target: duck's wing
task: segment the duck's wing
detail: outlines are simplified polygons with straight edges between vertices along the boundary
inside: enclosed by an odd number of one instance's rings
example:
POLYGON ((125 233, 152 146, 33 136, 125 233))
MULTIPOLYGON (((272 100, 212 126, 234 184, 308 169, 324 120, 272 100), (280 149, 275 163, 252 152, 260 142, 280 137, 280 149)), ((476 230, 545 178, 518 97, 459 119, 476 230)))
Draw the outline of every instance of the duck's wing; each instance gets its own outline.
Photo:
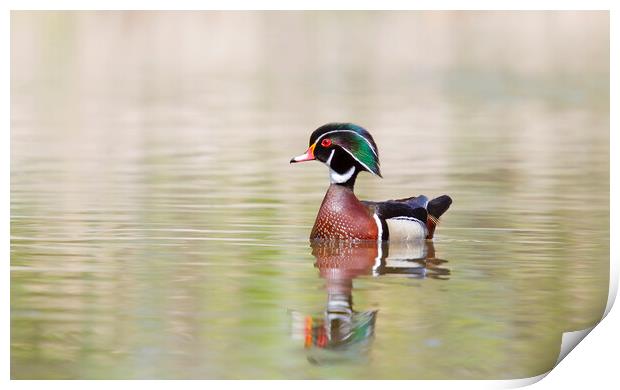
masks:
POLYGON ((422 239, 428 235, 428 230, 426 226, 427 216, 427 210, 423 207, 413 207, 405 202, 391 200, 382 202, 374 202, 362 201, 369 209, 373 213, 374 217, 380 225, 380 236, 382 240, 389 240, 404 241, 422 239))
POLYGON ((429 202, 428 198, 424 195, 421 195, 412 197, 387 201, 390 202, 394 202, 403 203, 409 206, 409 207, 416 208, 421 207, 426 209, 429 202))
POLYGON ((426 208, 428 204, 428 198, 423 195, 414 197, 383 201, 379 202, 369 201, 361 201, 368 207, 372 207, 379 218, 384 219, 388 219, 400 217, 408 217, 415 218, 421 221, 425 222, 427 218, 427 212, 426 208))
POLYGON ((394 209, 394 212, 398 212, 398 210, 404 210, 402 207, 397 204, 405 205, 411 209, 424 208, 433 218, 437 219, 443 215, 448 209, 452 203, 452 199, 447 195, 443 195, 430 200, 424 195, 418 195, 420 196, 384 201, 386 202, 364 202, 380 205, 385 205, 388 209, 387 213, 391 215, 390 209, 394 209))
POLYGON ((392 200, 387 200, 389 201, 377 202, 361 201, 367 205, 373 207, 375 213, 380 219, 385 220, 396 218, 414 218, 423 222, 425 222, 427 218, 427 210, 423 207, 415 207, 415 205, 411 205, 406 203, 392 200))
POLYGON ((423 237, 432 238, 439 218, 450 206, 452 202, 451 198, 447 195, 443 195, 430 201, 423 195, 419 196, 380 202, 362 201, 378 218, 381 223, 382 227, 381 235, 383 239, 399 239, 406 240, 423 237))

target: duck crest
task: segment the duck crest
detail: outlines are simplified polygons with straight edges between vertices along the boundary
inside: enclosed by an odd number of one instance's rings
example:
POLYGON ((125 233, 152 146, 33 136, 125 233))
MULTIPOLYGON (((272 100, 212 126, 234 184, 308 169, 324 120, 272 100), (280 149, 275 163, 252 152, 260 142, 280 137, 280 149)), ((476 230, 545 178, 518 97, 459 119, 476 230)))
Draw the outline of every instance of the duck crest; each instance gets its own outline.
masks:
POLYGON ((373 216, 373 212, 363 204, 358 199, 350 188, 336 184, 331 184, 323 200, 310 236, 311 240, 320 239, 344 239, 377 240, 379 235, 378 230, 378 226, 373 216))

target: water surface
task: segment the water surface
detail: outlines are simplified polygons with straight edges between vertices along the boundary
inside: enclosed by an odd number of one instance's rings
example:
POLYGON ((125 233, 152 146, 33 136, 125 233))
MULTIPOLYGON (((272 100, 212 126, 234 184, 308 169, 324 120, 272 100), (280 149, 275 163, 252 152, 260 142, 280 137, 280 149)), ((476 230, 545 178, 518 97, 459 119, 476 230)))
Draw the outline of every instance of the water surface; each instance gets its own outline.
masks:
POLYGON ((503 379, 535 376, 554 366, 563 332, 585 328, 599 320, 606 303, 609 273, 609 49, 607 13, 221 13, 13 13, 11 27, 11 372, 13 378, 416 378, 503 379), (353 121, 370 129, 379 147, 384 180, 361 174, 355 191, 363 199, 379 200, 416 195, 450 194, 455 201, 438 228, 434 243, 412 243, 408 246, 310 245, 307 238, 328 182, 326 168, 318 163, 288 165, 289 158, 304 151, 311 131, 329 121, 353 121))

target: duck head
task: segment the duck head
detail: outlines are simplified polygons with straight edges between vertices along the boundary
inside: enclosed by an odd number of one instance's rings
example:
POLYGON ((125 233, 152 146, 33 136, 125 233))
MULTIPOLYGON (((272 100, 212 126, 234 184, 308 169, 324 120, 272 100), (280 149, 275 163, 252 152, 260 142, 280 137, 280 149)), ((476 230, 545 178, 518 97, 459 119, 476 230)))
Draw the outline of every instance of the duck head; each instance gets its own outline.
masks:
POLYGON ((381 178, 378 151, 377 147, 369 132, 360 126, 350 123, 330 123, 320 127, 311 134, 309 142, 309 147, 305 153, 291 159, 289 163, 295 163, 314 160, 321 161, 329 167, 330 182, 348 186, 352 188, 359 172, 366 171, 381 178))

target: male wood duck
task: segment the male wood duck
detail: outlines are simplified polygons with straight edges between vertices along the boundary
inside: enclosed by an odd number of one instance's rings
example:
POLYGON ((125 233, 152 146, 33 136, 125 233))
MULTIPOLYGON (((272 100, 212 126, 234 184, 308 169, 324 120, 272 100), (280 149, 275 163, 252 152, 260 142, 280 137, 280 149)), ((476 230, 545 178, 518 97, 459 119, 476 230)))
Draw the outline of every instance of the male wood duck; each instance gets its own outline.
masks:
POLYGON ((318 128, 310 136, 309 147, 305 153, 291 159, 291 163, 318 160, 328 165, 331 183, 323 200, 310 236, 310 240, 325 239, 395 240, 432 239, 440 217, 448 209, 452 202, 449 196, 443 195, 430 201, 424 195, 380 202, 360 201, 353 192, 355 181, 359 172, 366 171, 381 178, 378 150, 373 138, 369 132, 360 126, 350 123, 329 123, 318 128))

